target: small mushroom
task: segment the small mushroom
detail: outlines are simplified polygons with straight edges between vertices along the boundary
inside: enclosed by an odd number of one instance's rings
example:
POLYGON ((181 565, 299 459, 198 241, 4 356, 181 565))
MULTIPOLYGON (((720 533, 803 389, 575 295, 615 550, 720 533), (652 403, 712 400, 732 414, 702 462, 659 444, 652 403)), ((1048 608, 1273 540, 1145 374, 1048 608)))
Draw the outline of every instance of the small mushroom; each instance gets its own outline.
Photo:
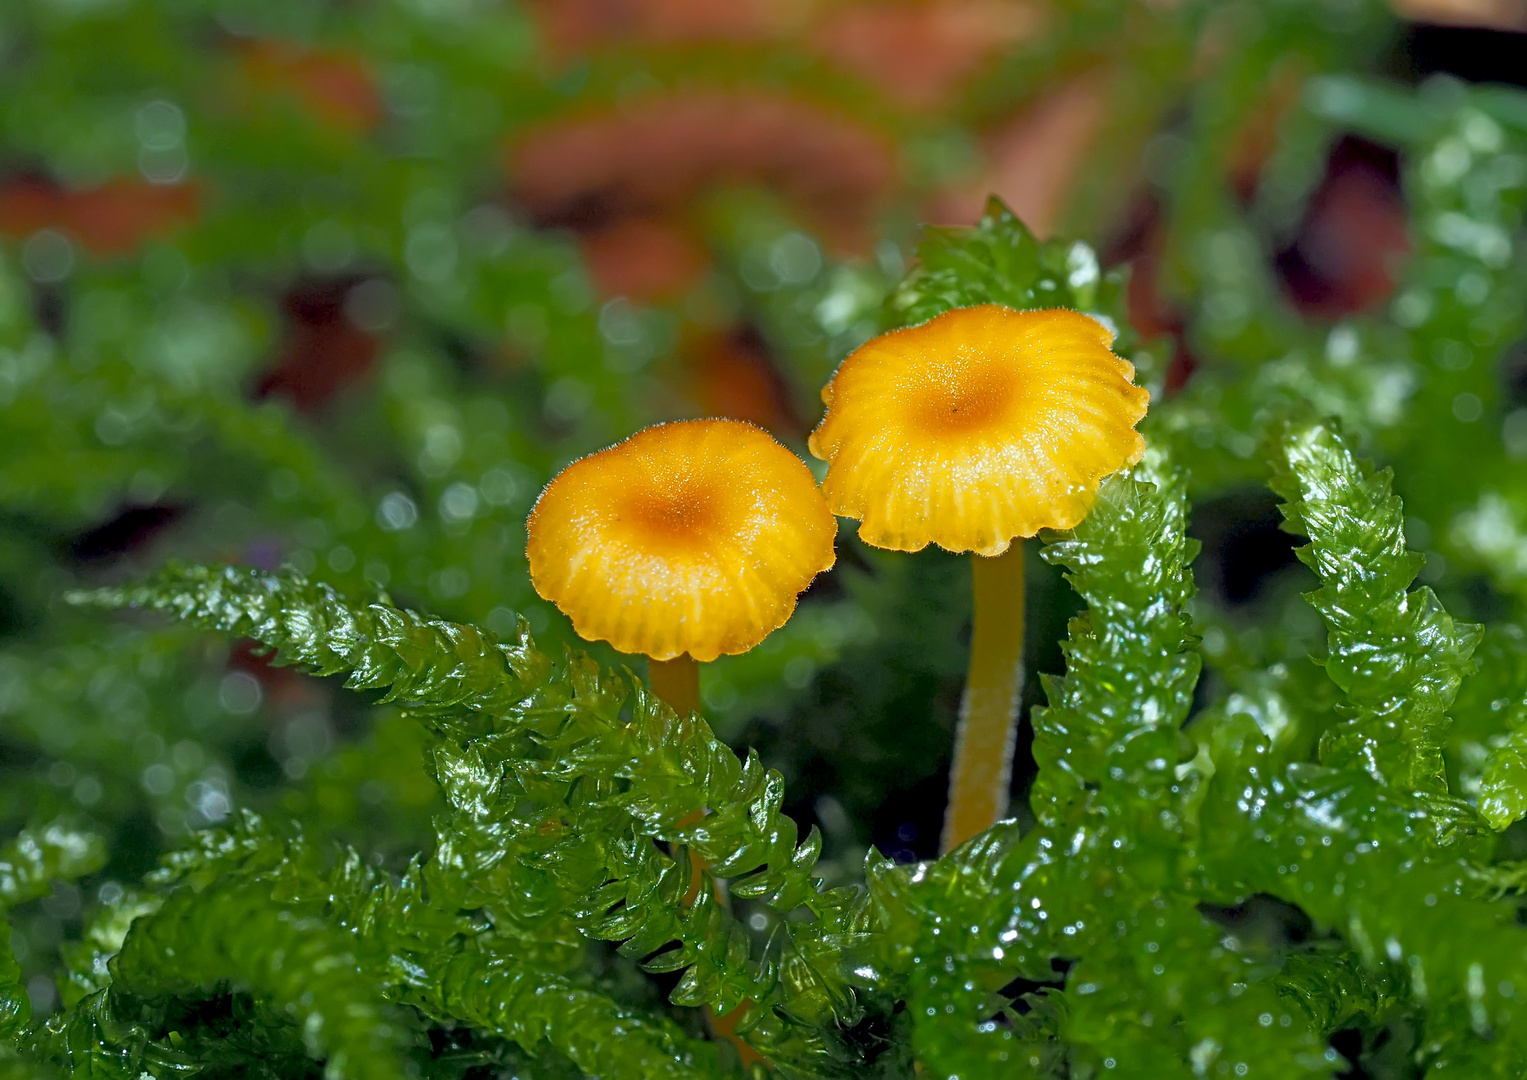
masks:
POLYGON ((761 429, 733 420, 698 420, 655 425, 565 468, 543 491, 529 517, 527 553, 534 588, 569 617, 577 634, 588 640, 605 640, 621 652, 648 655, 653 690, 683 715, 699 706, 697 662, 747 651, 788 620, 802 591, 834 562, 835 521, 805 464, 761 429))
POLYGON ((828 412, 808 443, 813 454, 831 463, 822 490, 834 513, 860 520, 859 536, 871 546, 913 552, 931 543, 954 552, 972 552, 975 614, 970 666, 961 713, 942 842, 945 852, 995 822, 1006 810, 1022 659, 1024 583, 1021 539, 1046 528, 1068 530, 1087 516, 1103 478, 1141 459, 1144 440, 1133 428, 1147 411, 1148 392, 1132 384, 1133 366, 1110 351, 1114 334, 1094 318, 1066 309, 1022 311, 989 304, 948 311, 918 326, 892 331, 862 346, 846 359, 821 393, 828 412))

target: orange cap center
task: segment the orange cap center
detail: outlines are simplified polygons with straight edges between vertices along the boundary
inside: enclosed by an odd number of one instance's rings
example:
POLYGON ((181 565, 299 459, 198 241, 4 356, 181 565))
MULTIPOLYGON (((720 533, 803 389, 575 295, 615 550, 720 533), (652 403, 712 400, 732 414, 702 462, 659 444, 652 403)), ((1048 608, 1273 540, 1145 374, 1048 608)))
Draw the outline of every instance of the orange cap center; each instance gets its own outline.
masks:
POLYGON ((968 356, 947 364, 931 363, 924 369, 909 372, 904 385, 913 404, 912 415, 923 432, 935 436, 941 433, 968 433, 989 425, 1007 412, 1020 390, 1020 376, 1012 367, 986 356, 968 356))

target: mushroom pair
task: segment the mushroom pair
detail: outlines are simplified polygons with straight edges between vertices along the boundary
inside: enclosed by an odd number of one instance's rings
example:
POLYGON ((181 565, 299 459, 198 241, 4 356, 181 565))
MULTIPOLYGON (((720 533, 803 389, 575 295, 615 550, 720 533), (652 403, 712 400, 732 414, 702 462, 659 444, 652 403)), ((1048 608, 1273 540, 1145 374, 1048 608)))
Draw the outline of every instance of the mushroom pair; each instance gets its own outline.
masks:
POLYGON ((1134 427, 1146 411, 1148 393, 1132 384, 1133 367, 1111 351, 1113 333, 1090 317, 1065 309, 1021 312, 991 304, 952 310, 917 326, 885 333, 851 353, 822 392, 828 413, 809 441, 811 452, 830 463, 821 491, 801 461, 765 433, 741 422, 709 420, 658 425, 572 465, 547 486, 530 517, 528 552, 536 590, 570 616, 579 635, 650 657, 653 690, 681 713, 699 707, 697 661, 747 650, 785 622, 813 576, 833 566, 834 514, 859 519, 861 539, 876 547, 912 552, 931 544, 973 555, 975 618, 969 673, 961 710, 942 845, 946 851, 993 824, 1006 810, 1023 646, 1024 576, 1020 538, 1074 526, 1089 512, 1101 479, 1141 459, 1145 443, 1134 427))

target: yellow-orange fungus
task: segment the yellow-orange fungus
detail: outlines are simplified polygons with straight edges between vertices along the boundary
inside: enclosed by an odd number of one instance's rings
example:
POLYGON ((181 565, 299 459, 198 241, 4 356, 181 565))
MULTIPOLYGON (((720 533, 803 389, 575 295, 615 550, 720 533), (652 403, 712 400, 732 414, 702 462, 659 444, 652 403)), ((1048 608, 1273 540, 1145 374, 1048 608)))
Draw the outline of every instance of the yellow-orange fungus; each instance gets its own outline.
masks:
POLYGON ((748 650, 789 619, 799 594, 834 561, 835 520, 804 463, 762 430, 735 420, 674 422, 645 429, 621 443, 573 463, 545 488, 529 518, 527 552, 535 590, 566 613, 582 638, 608 641, 617 649, 668 661, 685 653, 702 662, 748 650))
POLYGON ((1042 528, 1071 528, 1089 512, 1101 479, 1141 459, 1145 443, 1133 427, 1146 413, 1148 393, 1132 384, 1133 366, 1111 352, 1112 332, 1091 317, 1066 309, 1021 312, 993 304, 952 310, 925 323, 876 337, 848 357, 822 392, 828 413, 810 439, 810 451, 831 464, 822 489, 834 513, 861 520, 860 537, 874 546, 914 552, 932 543, 951 551, 995 555, 1005 551, 1013 538, 1033 536, 1042 528))

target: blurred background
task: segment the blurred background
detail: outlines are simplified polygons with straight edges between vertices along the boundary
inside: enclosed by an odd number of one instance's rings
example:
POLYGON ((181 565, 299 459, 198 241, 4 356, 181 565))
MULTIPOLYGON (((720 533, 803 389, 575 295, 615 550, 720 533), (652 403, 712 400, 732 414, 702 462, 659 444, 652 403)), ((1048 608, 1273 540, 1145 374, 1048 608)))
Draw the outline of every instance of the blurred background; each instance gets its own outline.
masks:
MULTIPOLYGON (((85 820, 109 838, 102 870, 21 909, 17 951, 36 976, 33 1003, 55 1001, 48 960, 91 896, 125 888, 169 845, 243 806, 291 816, 319 838, 345 839, 390 867, 427 843, 435 798, 412 723, 333 684, 271 667, 251 649, 144 620, 105 621, 58 606, 64 587, 131 578, 170 557, 296 567, 314 578, 511 634, 521 618, 549 651, 575 639, 525 579, 523 519, 541 485, 567 462, 661 419, 713 415, 754 421, 800 452, 820 413, 819 388, 849 349, 878 332, 885 293, 913 263, 921 225, 971 226, 996 194, 1040 236, 1083 240, 1081 260, 1117 282, 1143 381, 1165 402, 1217 364, 1241 364, 1214 287, 1242 276, 1268 283, 1258 303, 1318 335, 1391 309, 1414 239, 1405 148, 1376 121, 1345 124, 1332 73, 1415 87, 1527 82, 1527 1, 1333 0, 524 0, 11 0, 0 13, 0 810, 4 826, 85 820), (1204 247, 1234 217, 1243 246, 1204 247)), ((935 854, 969 615, 964 564, 935 552, 893 557, 861 547, 845 528, 838 569, 812 587, 793 622, 752 653, 707 667, 702 693, 719 732, 786 773, 791 815, 827 834, 826 873, 851 874, 871 842, 899 860, 935 854)), ((1230 483, 1198 507, 1199 587, 1227 620, 1280 603, 1306 584, 1269 493, 1230 483)), ((1076 602, 1057 573, 1033 557, 1028 704, 1038 701, 1076 602)), ((1476 575, 1447 578, 1440 550, 1428 567, 1476 616, 1502 609, 1501 589, 1476 575)), ((1447 396, 1459 424, 1494 406, 1483 389, 1447 396)), ((1527 453, 1527 414, 1505 402, 1505 435, 1527 453)), ((1307 610, 1280 623, 1293 636, 1313 634, 1307 610)), ((1019 810, 1030 768, 1022 749, 1014 780, 1019 810)))

